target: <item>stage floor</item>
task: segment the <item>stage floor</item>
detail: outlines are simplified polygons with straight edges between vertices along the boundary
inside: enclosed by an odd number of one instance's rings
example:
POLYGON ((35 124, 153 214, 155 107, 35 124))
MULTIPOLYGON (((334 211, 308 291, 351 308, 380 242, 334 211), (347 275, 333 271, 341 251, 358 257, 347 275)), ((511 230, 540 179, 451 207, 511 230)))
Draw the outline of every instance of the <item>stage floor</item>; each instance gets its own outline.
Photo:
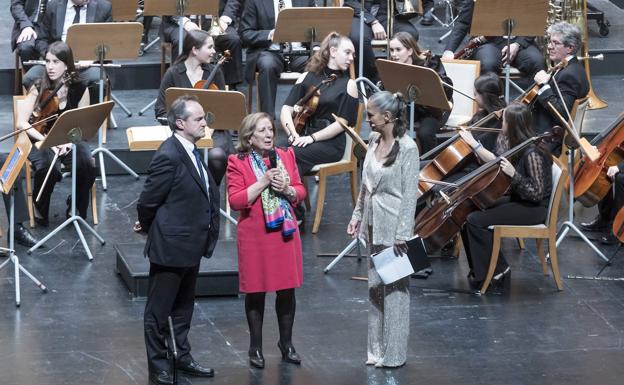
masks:
MULTIPOLYGON (((268 364, 264 371, 250 369, 247 360, 248 336, 243 297, 198 298, 190 336, 196 360, 216 368, 214 380, 194 380, 194 383, 247 384, 438 384, 588 384, 620 384, 624 374, 622 337, 624 329, 623 282, 564 279, 564 291, 557 292, 552 277, 543 275, 532 242, 528 242, 530 251, 520 252, 512 241, 504 244, 512 270, 511 290, 506 294, 473 295, 468 287, 466 259, 432 259, 434 273, 429 279, 411 281, 410 334, 407 366, 396 370, 365 368, 367 324, 367 283, 350 278, 366 275, 366 260, 360 263, 354 258, 345 258, 327 275, 322 270, 331 259, 316 257, 317 252, 338 251, 350 242, 344 231, 351 212, 347 178, 333 177, 321 229, 317 235, 303 234, 305 282, 297 291, 298 303, 293 342, 304 360, 301 368, 281 363, 276 343, 278 337, 272 294, 268 297, 264 334, 264 353, 268 364)), ((50 291, 43 295, 25 276, 21 277, 22 305, 15 309, 12 267, 0 272, 0 367, 3 385, 112 384, 147 384, 147 370, 142 330, 143 300, 134 300, 115 271, 114 243, 140 242, 142 237, 130 231, 136 216, 136 200, 145 177, 137 182, 127 176, 112 176, 107 193, 98 191, 100 223, 96 228, 108 242, 103 246, 86 236, 96 259, 89 263, 74 230, 65 230, 49 241, 46 248, 27 256, 23 247, 17 246, 23 265, 46 284, 50 291)), ((559 249, 561 274, 591 276, 600 268, 601 260, 576 239, 568 238, 559 249)), ((51 226, 60 225, 69 183, 63 180, 54 192, 51 226)), ((624 257, 605 270, 604 276, 624 277, 624 257)), ((221 240, 235 240, 235 228, 224 221, 221 240)), ((39 227, 33 231, 40 238, 48 232, 39 227)), ((614 248, 603 248, 608 255, 614 248)))

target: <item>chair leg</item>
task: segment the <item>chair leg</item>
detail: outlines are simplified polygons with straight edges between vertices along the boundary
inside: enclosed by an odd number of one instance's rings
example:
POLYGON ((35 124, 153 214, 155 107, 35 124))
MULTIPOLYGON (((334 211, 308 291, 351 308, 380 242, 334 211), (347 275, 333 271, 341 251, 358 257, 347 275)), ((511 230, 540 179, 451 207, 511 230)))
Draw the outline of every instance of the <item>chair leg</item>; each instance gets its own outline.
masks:
POLYGON ((526 248, 525 243, 523 238, 517 238, 518 245, 521 250, 525 250, 526 248))
POLYGON ((253 87, 253 84, 248 84, 247 89, 247 111, 250 115, 252 111, 253 87))
POLYGON ((455 237, 454 245, 452 253, 453 257, 458 258, 459 258, 461 251, 461 250, 463 246, 463 242, 460 234, 457 234, 455 237))
POLYGON ((358 196, 357 179, 357 174, 356 170, 352 170, 350 173, 351 190, 352 196, 352 202, 354 207, 355 207, 357 200, 358 196))
POLYGON ((94 225, 98 225, 99 221, 98 222, 97 206, 96 185, 95 182, 92 186, 91 191, 91 202, 93 221, 94 225))
POLYGON ((544 239, 538 238, 536 240, 536 247, 538 256, 539 256, 543 271, 544 276, 549 274, 544 251, 544 239))
POLYGON ((484 294, 489 286, 494 275, 497 263, 500 250, 500 237, 497 230, 495 228, 494 233, 492 251, 491 257, 490 258, 490 262, 487 274, 482 286, 480 290, 480 294, 484 294))
POLYGON ((307 179, 306 177, 302 177, 302 179, 304 186, 306 190, 305 205, 307 211, 309 212, 311 208, 310 196, 308 182, 307 184, 307 179))
POLYGON ((319 180, 317 196, 317 200, 315 216, 313 226, 312 233, 315 234, 318 232, 320 225, 323 210, 324 206, 325 193, 326 189, 326 176, 321 172, 319 175, 319 180))
POLYGON ((31 170, 31 166, 29 162, 26 164, 25 173, 26 188, 27 198, 27 205, 29 216, 29 224, 31 228, 35 228, 34 212, 32 182, 31 170))
POLYGON ((556 284, 557 288, 560 292, 563 288, 559 270, 556 243, 556 234, 551 234, 548 241, 549 245, 549 250, 550 256, 551 266, 556 284))

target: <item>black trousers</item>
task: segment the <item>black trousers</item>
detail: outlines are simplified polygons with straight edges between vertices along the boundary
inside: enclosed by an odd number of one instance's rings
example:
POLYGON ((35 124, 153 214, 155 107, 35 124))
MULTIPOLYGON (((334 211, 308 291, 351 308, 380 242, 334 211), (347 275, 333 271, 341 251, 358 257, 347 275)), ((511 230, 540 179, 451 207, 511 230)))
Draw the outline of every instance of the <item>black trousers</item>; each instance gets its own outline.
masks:
POLYGON ((171 267, 150 263, 150 269, 149 273, 147 301, 144 313, 144 333, 149 371, 171 371, 169 356, 170 337, 167 318, 172 317, 174 332, 178 354, 178 363, 187 363, 192 359, 190 352, 191 348, 188 338, 194 307, 195 288, 197 275, 199 270, 199 264, 192 267, 171 267))
MULTIPOLYGON (((364 24, 363 64, 364 76, 366 77, 375 83, 380 80, 375 64, 375 55, 371 43, 373 39, 373 34, 371 26, 364 24)), ((359 68, 359 59, 360 25, 360 19, 354 17, 352 21, 351 31, 349 36, 353 43, 356 51, 355 58, 355 68, 359 68)), ((401 20, 394 18, 394 33, 401 32, 406 32, 412 35, 416 41, 418 41, 419 33, 415 26, 409 21, 405 20, 401 20)), ((386 26, 385 20, 380 20, 386 31, 388 33, 386 26)))
MULTIPOLYGON (((90 190, 96 178, 96 173, 92 161, 92 157, 86 142, 81 142, 76 145, 77 152, 76 157, 77 170, 76 197, 76 207, 80 216, 86 218, 88 208, 90 200, 90 190)), ((33 197, 36 197, 42 187, 45 176, 52 162, 55 153, 49 148, 40 150, 33 146, 28 158, 32 163, 34 170, 34 176, 33 197)), ((35 205, 37 209, 43 218, 48 218, 51 195, 54 189, 55 184, 63 178, 58 164, 55 164, 47 181, 40 200, 35 205)), ((69 153, 59 158, 65 166, 71 167, 72 157, 71 151, 69 153)))
MULTIPOLYGON (((493 243, 493 231, 487 228, 492 225, 532 225, 544 223, 548 211, 547 207, 519 202, 513 202, 507 197, 502 197, 492 207, 483 211, 476 211, 468 215, 467 220, 462 230, 462 237, 469 265, 475 276, 475 280, 480 281, 484 280, 489 266, 493 243)), ((501 249, 496 269, 495 274, 502 273, 508 266, 501 249)))
MULTIPOLYGON (((256 70, 258 73, 258 82, 257 86, 259 94, 259 111, 268 113, 275 119, 275 102, 278 82, 281 73, 288 69, 286 66, 285 57, 281 53, 266 50, 258 53, 256 64, 256 70)), ((294 56, 290 58, 290 70, 294 72, 302 72, 309 59, 304 56, 294 56)))
MULTIPOLYGON (((25 196, 24 191, 22 187, 22 175, 14 182, 13 188, 14 200, 14 223, 19 224, 25 221, 29 220, 25 196)), ((6 211, 7 217, 7 221, 10 217, 10 194, 2 194, 6 211)), ((0 167, 7 160, 8 154, 6 153, 0 153, 0 167)))
POLYGON ((598 208, 601 219, 608 224, 612 222, 619 210, 624 204, 624 173, 617 173, 613 182, 612 189, 598 204, 598 208))
MULTIPOLYGON (((472 59, 481 61, 481 74, 492 72, 499 74, 502 72, 502 55, 501 51, 507 42, 501 40, 493 44, 491 43, 485 44, 477 49, 473 55, 472 59)), ((535 74, 539 71, 545 69, 544 57, 538 48, 534 45, 530 45, 525 48, 520 48, 515 59, 511 64, 532 80, 535 74)))

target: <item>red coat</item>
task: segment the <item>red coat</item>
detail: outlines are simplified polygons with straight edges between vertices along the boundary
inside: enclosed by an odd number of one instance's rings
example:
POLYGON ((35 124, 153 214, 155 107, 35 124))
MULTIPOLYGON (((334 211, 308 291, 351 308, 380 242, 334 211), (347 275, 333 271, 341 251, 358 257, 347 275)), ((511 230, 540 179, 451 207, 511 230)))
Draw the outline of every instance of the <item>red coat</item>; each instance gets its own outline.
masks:
MULTIPOLYGON (((239 272, 239 290, 244 293, 269 292, 285 289, 300 287, 303 281, 301 240, 298 228, 292 236, 284 238, 280 231, 266 231, 260 195, 250 206, 247 201, 247 188, 258 181, 250 165, 249 156, 245 155, 241 160, 238 154, 229 155, 227 170, 227 186, 231 208, 240 212, 237 229, 238 264, 239 272)), ((292 148, 285 150, 275 148, 291 179, 291 186, 295 189, 297 198, 295 202, 289 208, 294 219, 293 205, 297 205, 305 198, 306 192, 299 176, 294 153, 292 148)), ((269 159, 265 159, 267 166, 269 159)))

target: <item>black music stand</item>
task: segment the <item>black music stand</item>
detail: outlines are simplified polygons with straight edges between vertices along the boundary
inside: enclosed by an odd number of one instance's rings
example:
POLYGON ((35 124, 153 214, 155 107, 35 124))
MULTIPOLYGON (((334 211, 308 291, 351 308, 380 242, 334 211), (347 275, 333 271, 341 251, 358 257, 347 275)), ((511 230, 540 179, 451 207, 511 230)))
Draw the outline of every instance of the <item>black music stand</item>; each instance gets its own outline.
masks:
MULTIPOLYGON (((520 1, 498 0, 480 0, 475 2, 470 34, 474 36, 507 36, 507 50, 509 53, 510 41, 512 34, 516 36, 541 36, 545 32, 549 8, 549 2, 542 0, 528 0, 520 1)), ((510 64, 508 61, 505 66, 505 101, 509 104, 510 64)))
MULTIPOLYGON (((142 33, 142 24, 137 22, 127 22, 123 23, 98 23, 76 24, 69 27, 66 42, 72 49, 75 60, 95 60, 99 62, 100 73, 99 88, 99 103, 104 102, 104 60, 115 59, 137 59, 142 33)), ((109 150, 103 146, 103 133, 101 129, 98 134, 98 147, 92 151, 92 155, 98 155, 103 189, 107 190, 106 173, 103 154, 105 154, 137 180, 140 176, 109 150)))
POLYGON ((71 216, 28 250, 28 254, 30 254, 67 226, 73 224, 90 261, 94 260, 92 254, 81 230, 80 225, 84 226, 88 230, 99 240, 102 245, 106 242, 83 218, 76 214, 76 180, 77 176, 76 161, 76 143, 80 141, 92 138, 97 132, 99 128, 113 108, 115 102, 109 101, 106 102, 75 109, 64 112, 58 119, 43 141, 39 142, 39 149, 43 149, 67 143, 72 143, 72 170, 71 201, 71 216))
POLYGON ((8 249, 4 249, 9 252, 9 258, 0 265, 0 271, 11 261, 14 265, 15 302, 17 308, 21 304, 20 281, 20 271, 26 275, 31 280, 45 293, 47 292, 47 287, 19 263, 19 259, 14 250, 14 236, 15 232, 14 215, 14 196, 16 188, 15 184, 16 180, 20 183, 18 179, 22 168, 32 147, 32 143, 24 131, 17 136, 17 139, 0 171, 0 191, 5 194, 10 194, 8 249))

